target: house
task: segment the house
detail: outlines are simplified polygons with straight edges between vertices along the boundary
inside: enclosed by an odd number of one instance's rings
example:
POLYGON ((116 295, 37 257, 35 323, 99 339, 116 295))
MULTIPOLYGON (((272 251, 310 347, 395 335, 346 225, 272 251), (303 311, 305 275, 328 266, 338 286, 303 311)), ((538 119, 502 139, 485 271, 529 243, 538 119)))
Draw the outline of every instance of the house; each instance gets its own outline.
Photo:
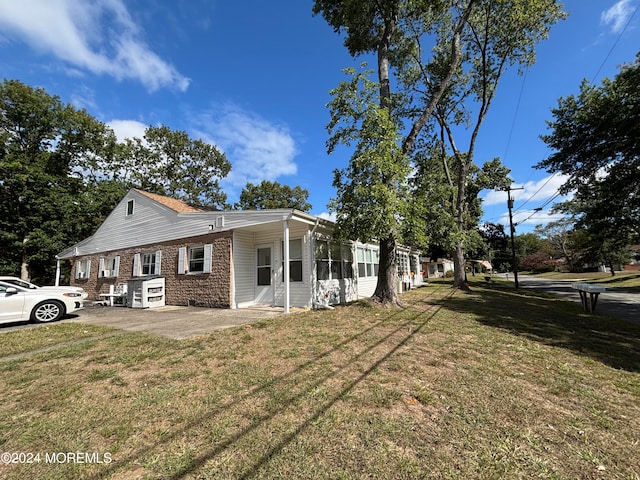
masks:
POLYGON ((427 278, 442 278, 446 277, 447 273, 454 271, 454 262, 449 259, 439 258, 434 261, 430 258, 426 257, 422 257, 421 260, 422 267, 422 271, 425 272, 427 278))
MULTIPOLYGON (((377 281, 379 245, 356 242, 338 242, 333 240, 333 222, 293 209, 246 211, 212 211, 194 207, 175 199, 131 189, 93 235, 57 255, 59 279, 60 261, 71 262, 72 284, 81 286, 95 299, 134 279, 163 277, 166 304, 230 308, 240 308, 259 304, 283 306, 287 312, 290 306, 312 308, 346 302, 373 295, 377 281)), ((408 248, 399 248, 397 259, 400 285, 416 286, 421 283, 418 253, 408 248)))

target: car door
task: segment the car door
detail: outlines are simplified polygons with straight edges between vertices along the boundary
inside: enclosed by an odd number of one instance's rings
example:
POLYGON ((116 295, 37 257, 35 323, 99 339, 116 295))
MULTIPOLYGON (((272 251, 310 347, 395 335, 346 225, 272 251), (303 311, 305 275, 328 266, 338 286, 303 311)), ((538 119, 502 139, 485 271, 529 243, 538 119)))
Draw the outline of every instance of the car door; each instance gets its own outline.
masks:
POLYGON ((19 288, 10 286, 5 284, 0 284, 0 323, 10 322, 24 320, 28 320, 28 312, 26 319, 24 314, 25 294, 19 288), (6 291, 10 288, 10 292, 6 291))

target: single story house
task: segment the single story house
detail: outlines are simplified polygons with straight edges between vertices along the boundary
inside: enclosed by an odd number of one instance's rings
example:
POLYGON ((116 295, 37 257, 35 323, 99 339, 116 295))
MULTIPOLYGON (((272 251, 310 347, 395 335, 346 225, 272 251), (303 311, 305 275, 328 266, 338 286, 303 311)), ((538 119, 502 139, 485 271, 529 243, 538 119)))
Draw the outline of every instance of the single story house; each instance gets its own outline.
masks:
POLYGON ((454 271, 454 264, 453 260, 448 259, 444 258, 439 258, 435 260, 428 257, 421 257, 422 270, 425 278, 442 278, 446 277, 447 273, 454 271))
MULTIPOLYGON (((315 308, 349 301, 373 295, 377 281, 379 246, 355 241, 339 242, 332 240, 333 222, 293 209, 246 211, 214 211, 197 208, 172 198, 131 189, 92 236, 58 254, 57 283, 60 276, 60 262, 71 262, 71 284, 83 287, 95 301, 116 287, 138 279, 163 277, 166 304, 232 308, 241 308, 259 304, 289 307, 315 308)), ((397 256, 399 286, 416 286, 422 283, 419 267, 419 254, 411 249, 400 247, 397 256)))

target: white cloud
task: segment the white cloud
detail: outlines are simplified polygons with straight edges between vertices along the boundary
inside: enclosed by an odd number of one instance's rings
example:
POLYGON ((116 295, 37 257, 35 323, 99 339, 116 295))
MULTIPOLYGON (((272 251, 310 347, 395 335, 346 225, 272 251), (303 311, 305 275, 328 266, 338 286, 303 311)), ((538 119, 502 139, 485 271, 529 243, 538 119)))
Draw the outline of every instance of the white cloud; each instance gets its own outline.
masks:
POLYGON ((297 174, 297 166, 294 159, 298 152, 294 139, 286 126, 270 122, 252 113, 230 106, 219 111, 209 112, 197 116, 196 123, 197 136, 215 145, 226 154, 227 158, 233 165, 229 176, 221 182, 228 193, 245 186, 247 182, 258 183, 264 180, 272 181, 282 176, 297 174))
POLYGON ((122 142, 126 139, 136 137, 142 139, 144 135, 147 125, 135 120, 121 120, 115 119, 108 122, 107 123, 114 131, 119 142, 122 142))
POLYGON ((122 0, 98 0, 90 3, 74 0, 21 0, 17 1, 0 1, 0 32, 8 38, 19 38, 40 53, 53 55, 68 64, 70 71, 110 75, 119 80, 128 79, 139 80, 150 92, 165 87, 171 87, 185 92, 190 81, 151 50, 141 38, 139 29, 131 17, 122 0))
POLYGON ((620 0, 607 10, 602 12, 601 17, 601 24, 611 28, 612 33, 617 34, 623 30, 629 19, 633 15, 634 8, 630 0, 620 0))
MULTIPOLYGON (((530 181, 523 184, 513 184, 511 188, 523 188, 520 190, 512 190, 511 194, 515 201, 516 209, 519 203, 527 202, 527 205, 531 203, 540 204, 551 198, 557 194, 559 189, 567 180, 566 176, 558 174, 535 181, 530 181)), ((483 198, 483 205, 486 206, 502 204, 506 205, 507 199, 507 193, 504 191, 489 191, 483 198)))

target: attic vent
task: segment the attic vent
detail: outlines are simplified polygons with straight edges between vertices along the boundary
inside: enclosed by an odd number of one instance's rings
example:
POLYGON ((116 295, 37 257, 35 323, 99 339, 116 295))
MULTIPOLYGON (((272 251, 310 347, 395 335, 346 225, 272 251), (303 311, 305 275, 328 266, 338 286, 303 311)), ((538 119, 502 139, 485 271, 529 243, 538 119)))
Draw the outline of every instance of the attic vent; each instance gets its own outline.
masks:
POLYGON ((223 228, 224 226, 224 217, 222 216, 216 217, 215 224, 216 228, 223 228))

